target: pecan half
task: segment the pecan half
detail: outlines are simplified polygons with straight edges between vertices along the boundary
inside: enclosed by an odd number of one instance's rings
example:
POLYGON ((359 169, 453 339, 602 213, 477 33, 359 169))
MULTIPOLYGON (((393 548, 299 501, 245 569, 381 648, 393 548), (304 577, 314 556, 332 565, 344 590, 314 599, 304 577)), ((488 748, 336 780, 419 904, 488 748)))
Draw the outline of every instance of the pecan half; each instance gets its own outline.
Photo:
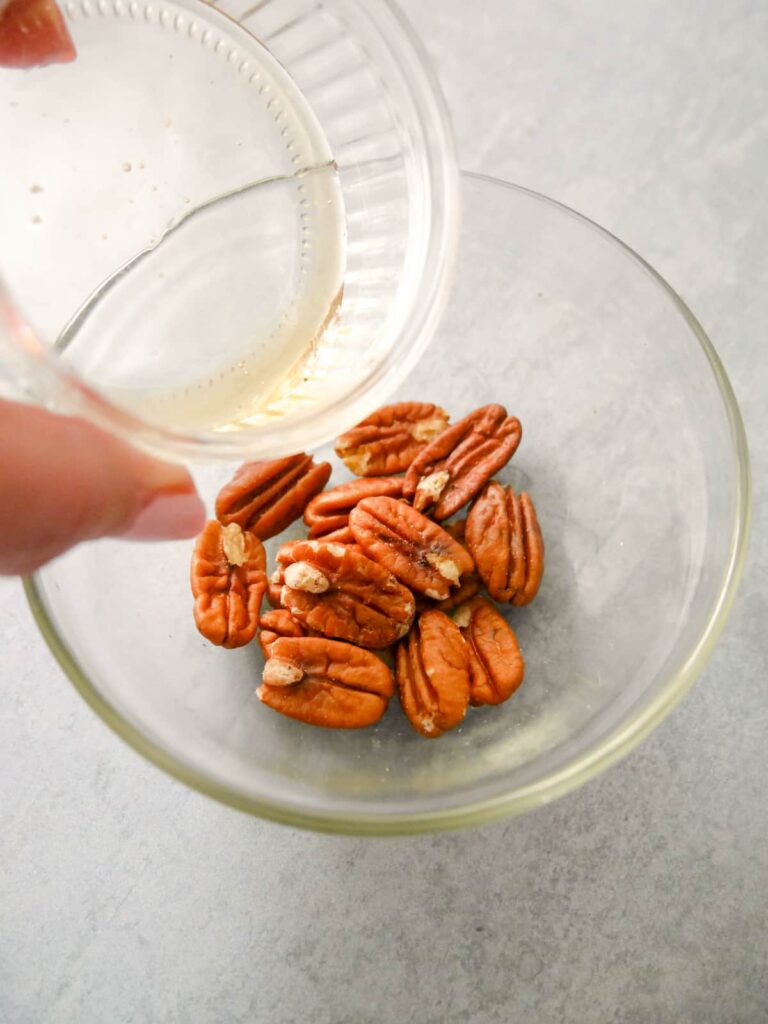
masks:
POLYGON ((479 574, 491 596, 498 600, 520 606, 531 602, 538 591, 543 574, 544 562, 544 545, 534 505, 529 495, 523 491, 518 498, 511 487, 503 487, 493 480, 486 487, 473 504, 467 519, 466 542, 475 560, 479 574))
POLYGON ((398 646, 396 654, 396 677, 401 704, 406 715, 415 729, 427 738, 435 738, 459 724, 464 717, 468 705, 470 684, 469 665, 469 650, 457 626, 443 612, 432 610, 423 612, 407 639, 398 646))
POLYGON ((383 567, 348 546, 309 541, 284 546, 278 554, 278 562, 282 570, 284 583, 280 601, 302 624, 327 636, 347 640, 365 647, 383 648, 400 639, 410 629, 415 609, 413 595, 383 567))
POLYGON ((279 637, 303 637, 307 634, 304 628, 287 609, 277 609, 261 614, 259 622, 259 634, 258 638, 259 644, 265 656, 269 657, 269 648, 279 637))
POLYGON ((449 518, 472 498, 493 475, 505 465, 518 447, 523 432, 518 418, 509 416, 501 405, 491 404, 476 410, 438 436, 415 457, 406 474, 402 496, 411 501, 418 511, 430 510, 431 515, 438 520, 449 518))
POLYGON ((457 610, 453 618, 468 646, 470 661, 470 702, 473 706, 500 704, 509 698, 523 681, 525 665, 514 631, 491 603, 483 598, 476 598, 457 610))
POLYGON ((313 725, 332 728, 360 728, 373 724, 383 715, 394 688, 392 672, 376 655, 349 644, 323 638, 291 638, 281 637, 272 643, 263 674, 263 685, 256 691, 261 701, 284 715, 313 725))
POLYGON ((436 600, 446 600, 452 586, 459 586, 461 576, 473 572, 474 564, 466 549, 439 526, 403 502, 392 498, 381 497, 365 499, 350 513, 350 527, 356 540, 368 556, 381 564, 409 588, 436 600))
POLYGON ((348 527, 349 513, 361 500, 368 497, 385 496, 400 497, 402 492, 403 478, 378 477, 377 478, 357 479, 339 485, 314 497, 307 506, 304 513, 304 521, 309 528, 309 537, 312 539, 338 532, 348 527))
POLYGON ((256 633, 263 594, 266 588, 265 553, 260 540, 234 523, 223 527, 216 519, 208 522, 196 542, 193 552, 190 577, 193 596, 195 597, 194 618, 198 631, 212 643, 228 648, 240 647, 250 642, 256 633))
POLYGON ((331 467, 329 463, 315 464, 311 456, 301 453, 281 459, 246 463, 239 468, 230 482, 221 489, 216 502, 216 516, 222 524, 236 523, 264 540, 279 534, 301 515, 310 499, 323 489, 330 475, 331 467))
POLYGON ((440 408, 430 403, 410 402, 402 402, 380 408, 337 440, 335 451, 353 473, 360 476, 382 476, 404 472, 427 443, 442 432, 448 424, 448 415, 440 408))

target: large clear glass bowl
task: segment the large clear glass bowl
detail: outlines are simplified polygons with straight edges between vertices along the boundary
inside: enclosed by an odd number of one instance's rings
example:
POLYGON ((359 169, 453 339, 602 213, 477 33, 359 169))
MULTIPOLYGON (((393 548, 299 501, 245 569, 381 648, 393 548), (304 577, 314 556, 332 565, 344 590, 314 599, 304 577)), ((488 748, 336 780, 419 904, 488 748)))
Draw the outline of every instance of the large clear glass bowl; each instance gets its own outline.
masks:
POLYGON ((458 233, 458 175, 448 115, 421 46, 392 0, 219 0, 61 0, 77 52, 74 62, 27 70, 0 68, 0 137, 15 140, 0 163, 0 349, 0 394, 9 381, 20 396, 79 413, 170 458, 230 458, 284 454, 334 437, 348 414, 363 416, 399 384, 430 341, 449 290, 458 233))
MULTIPOLYGON (((486 402, 501 402, 524 423, 523 444, 500 477, 531 493, 538 508, 548 554, 542 590, 530 607, 507 609, 527 662, 526 681, 504 706, 471 710, 461 727, 433 742, 414 734, 395 701, 378 726, 355 733, 318 730, 281 717, 260 704, 254 693, 263 661, 256 645, 233 653, 214 648, 194 631, 188 581, 189 543, 156 546, 106 541, 81 547, 41 571, 27 589, 41 629, 68 675, 95 710, 138 751, 189 785, 238 808, 295 825, 345 832, 396 833, 465 825, 534 807, 575 787, 625 753, 658 723, 687 689, 707 658, 727 617, 742 564, 749 513, 748 453, 736 400, 712 346, 683 302, 647 264, 612 236, 568 209, 531 192, 475 176, 463 177, 464 218, 455 286, 437 339, 401 389, 400 397, 435 400, 457 417, 486 402)), ((199 483, 210 501, 232 467, 216 465, 200 470, 199 483)), ((349 476, 334 458, 335 480, 349 476)))

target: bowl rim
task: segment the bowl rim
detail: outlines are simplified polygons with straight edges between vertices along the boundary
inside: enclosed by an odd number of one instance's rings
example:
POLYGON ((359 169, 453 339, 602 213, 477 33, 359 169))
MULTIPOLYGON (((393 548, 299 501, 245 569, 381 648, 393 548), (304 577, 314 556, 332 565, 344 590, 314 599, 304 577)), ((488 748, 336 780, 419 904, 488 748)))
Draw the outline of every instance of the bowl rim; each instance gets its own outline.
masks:
POLYGON ((751 481, 747 438, 741 414, 731 383, 711 341, 681 297, 641 256, 606 229, 562 203, 527 188, 466 170, 461 176, 494 187, 506 188, 552 207, 581 222, 631 258, 643 270, 650 275, 672 301, 698 341, 710 365, 726 411, 737 469, 736 505, 729 552, 720 589, 701 635, 691 648, 681 666, 669 676, 651 702, 636 715, 613 730, 596 747, 549 777, 509 793, 467 803, 461 807, 414 814, 323 811, 317 813, 288 806, 266 798, 254 798, 233 790, 171 754, 143 734, 101 695, 77 662, 50 617, 35 576, 24 578, 24 590, 36 623, 57 662, 83 698, 104 722, 137 752, 166 773, 195 790, 233 808, 278 823, 329 833, 378 836, 414 834, 473 826, 529 811, 575 789, 629 753, 666 717, 688 691, 710 657, 730 613, 744 566, 751 515, 751 481))

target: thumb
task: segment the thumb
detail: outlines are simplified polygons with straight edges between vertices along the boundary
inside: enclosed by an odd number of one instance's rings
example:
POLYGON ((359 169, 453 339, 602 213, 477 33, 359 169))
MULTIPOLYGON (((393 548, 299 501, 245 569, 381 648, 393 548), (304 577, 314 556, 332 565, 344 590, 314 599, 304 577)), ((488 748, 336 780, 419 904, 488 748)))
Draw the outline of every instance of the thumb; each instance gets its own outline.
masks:
POLYGON ((103 536, 124 536, 146 540, 194 537, 204 523, 204 508, 190 475, 183 467, 158 461, 78 418, 59 416, 38 408, 0 400, 0 573, 28 573, 80 541, 103 536))

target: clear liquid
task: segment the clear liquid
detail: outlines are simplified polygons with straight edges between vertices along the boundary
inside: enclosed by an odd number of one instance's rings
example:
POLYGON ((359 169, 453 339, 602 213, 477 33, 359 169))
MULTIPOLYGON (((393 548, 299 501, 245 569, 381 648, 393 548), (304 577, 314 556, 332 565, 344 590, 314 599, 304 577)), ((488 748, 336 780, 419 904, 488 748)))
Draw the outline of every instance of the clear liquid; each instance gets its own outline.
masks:
POLYGON ((22 73, 0 70, 0 138, 13 139, 0 164, 0 271, 23 314, 88 384, 122 406, 163 426, 195 432, 231 430, 286 413, 286 398, 309 388, 318 352, 329 343, 342 294, 345 262, 345 215, 332 153, 314 114, 286 72, 254 37, 209 4, 183 0, 65 0, 63 7, 78 52, 75 62, 22 73))
POLYGON ((253 183, 193 208, 98 287, 62 333, 56 347, 81 376, 117 404, 162 425, 189 430, 233 430, 279 414, 281 396, 311 381, 313 362, 326 337, 330 338, 341 298, 344 267, 344 216, 337 174, 332 165, 286 177, 253 183))

